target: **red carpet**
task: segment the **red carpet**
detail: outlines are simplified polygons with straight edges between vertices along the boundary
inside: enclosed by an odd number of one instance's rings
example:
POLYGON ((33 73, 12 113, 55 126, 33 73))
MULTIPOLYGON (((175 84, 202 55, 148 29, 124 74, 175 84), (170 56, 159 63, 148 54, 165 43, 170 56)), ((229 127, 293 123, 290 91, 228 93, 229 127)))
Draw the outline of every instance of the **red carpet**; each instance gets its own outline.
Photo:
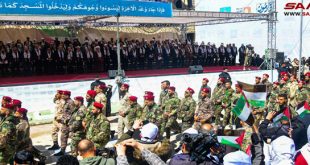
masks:
MULTIPOLYGON (((90 73, 88 74, 75 74, 59 75, 39 76, 17 77, 9 77, 1 78, 0 81, 0 86, 22 85, 36 84, 41 83, 56 83, 63 82, 78 81, 93 80, 98 74, 103 79, 108 79, 108 77, 107 73, 90 73)), ((171 68, 171 69, 149 70, 127 71, 125 72, 127 77, 137 77, 158 76, 171 75, 184 74, 188 74, 188 68, 171 68)), ((204 67, 204 73, 217 72, 221 72, 223 68, 222 66, 217 66, 215 67, 204 67)), ((229 66, 231 67, 226 67, 231 71, 241 71, 243 70, 243 66, 229 66)), ((252 67, 252 70, 258 70, 258 68, 256 67, 252 67)))

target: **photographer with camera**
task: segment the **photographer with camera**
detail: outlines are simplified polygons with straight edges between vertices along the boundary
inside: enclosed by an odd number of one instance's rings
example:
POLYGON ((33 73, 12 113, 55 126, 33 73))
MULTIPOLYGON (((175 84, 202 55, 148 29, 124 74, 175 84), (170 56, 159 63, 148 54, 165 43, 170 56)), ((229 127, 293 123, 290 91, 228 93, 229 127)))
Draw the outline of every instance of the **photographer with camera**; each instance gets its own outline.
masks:
POLYGON ((169 165, 178 165, 182 164, 187 165, 187 164, 194 165, 198 165, 202 164, 207 165, 214 165, 221 164, 221 161, 222 155, 220 155, 225 153, 225 151, 222 146, 218 143, 216 135, 213 134, 213 129, 211 125, 207 125, 203 124, 201 128, 201 133, 196 130, 192 128, 190 128, 183 132, 183 134, 181 140, 179 149, 181 149, 180 153, 177 154, 172 157, 170 163, 169 161, 169 165))
POLYGON ((111 158, 108 158, 108 159, 101 156, 96 156, 96 149, 93 142, 89 141, 91 140, 83 139, 85 140, 80 141, 78 145, 78 152, 79 154, 83 159, 79 161, 80 165, 115 165, 115 160, 111 158))

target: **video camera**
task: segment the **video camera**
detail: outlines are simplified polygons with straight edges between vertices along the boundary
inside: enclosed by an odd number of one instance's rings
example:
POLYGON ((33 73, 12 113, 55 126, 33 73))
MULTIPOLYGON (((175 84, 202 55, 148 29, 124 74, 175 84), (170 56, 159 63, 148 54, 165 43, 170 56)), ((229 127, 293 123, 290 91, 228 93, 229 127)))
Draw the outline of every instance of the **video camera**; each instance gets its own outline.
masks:
POLYGON ((203 162, 206 161, 211 161, 216 164, 220 164, 220 163, 224 156, 225 152, 225 147, 218 142, 217 137, 217 136, 211 133, 200 133, 195 135, 191 134, 184 134, 181 139, 181 144, 185 144, 189 147, 190 151, 190 155, 191 161, 194 161, 198 163, 198 164, 203 162), (219 159, 214 159, 216 157, 219 159))
POLYGON ((105 158, 112 158, 116 159, 117 155, 117 153, 115 147, 112 147, 110 148, 96 149, 96 156, 101 156, 105 158))

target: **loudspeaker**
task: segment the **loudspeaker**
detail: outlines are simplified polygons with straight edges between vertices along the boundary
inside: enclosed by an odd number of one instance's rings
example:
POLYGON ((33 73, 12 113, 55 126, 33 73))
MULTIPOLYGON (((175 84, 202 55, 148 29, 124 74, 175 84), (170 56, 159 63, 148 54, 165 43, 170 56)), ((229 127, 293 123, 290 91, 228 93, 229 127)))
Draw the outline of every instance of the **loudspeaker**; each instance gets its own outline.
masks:
POLYGON ((276 53, 276 57, 275 61, 281 64, 284 62, 285 57, 284 56, 284 52, 278 52, 276 53))
POLYGON ((118 70, 108 70, 108 77, 111 79, 113 79, 117 76, 123 76, 124 78, 125 74, 125 71, 123 70, 121 70, 121 73, 118 73, 118 70))
POLYGON ((191 74, 203 73, 203 67, 200 65, 195 65, 193 66, 189 66, 188 73, 191 74))

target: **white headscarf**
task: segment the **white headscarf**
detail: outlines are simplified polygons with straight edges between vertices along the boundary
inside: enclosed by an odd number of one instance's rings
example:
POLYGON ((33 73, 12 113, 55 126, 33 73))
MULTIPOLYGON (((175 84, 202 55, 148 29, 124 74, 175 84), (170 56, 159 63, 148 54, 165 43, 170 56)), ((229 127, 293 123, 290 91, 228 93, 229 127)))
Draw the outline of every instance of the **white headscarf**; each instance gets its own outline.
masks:
POLYGON ((272 148, 271 153, 271 165, 277 165, 281 164, 290 165, 294 165, 293 157, 294 157, 295 150, 295 146, 294 141, 290 138, 286 136, 281 136, 274 140, 271 144, 272 148))
POLYGON ((251 157, 244 152, 242 151, 237 151, 235 152, 230 153, 226 155, 225 155, 223 159, 224 161, 224 165, 251 165, 251 157))

